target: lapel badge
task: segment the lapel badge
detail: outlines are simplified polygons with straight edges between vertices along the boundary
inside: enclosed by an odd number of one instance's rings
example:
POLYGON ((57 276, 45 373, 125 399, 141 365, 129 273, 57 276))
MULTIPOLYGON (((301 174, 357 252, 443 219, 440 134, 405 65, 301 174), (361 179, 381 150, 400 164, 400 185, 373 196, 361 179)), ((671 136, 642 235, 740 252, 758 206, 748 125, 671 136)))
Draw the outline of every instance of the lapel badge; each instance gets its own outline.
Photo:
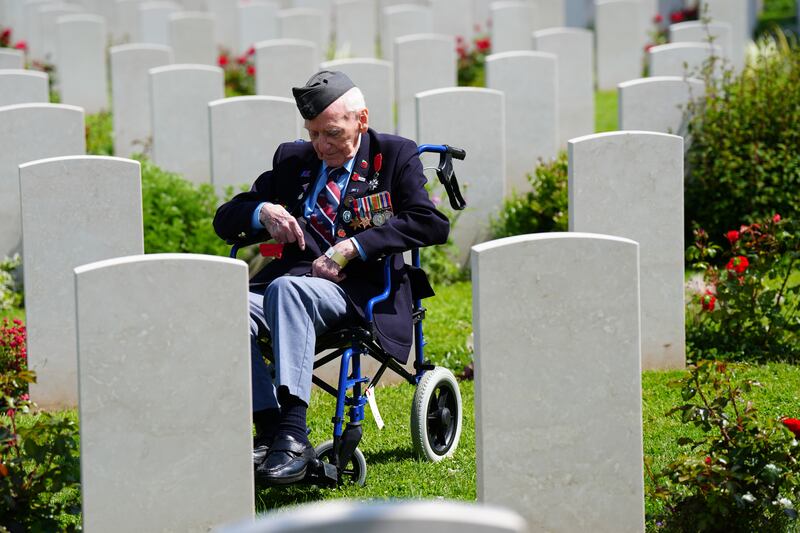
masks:
POLYGON ((354 172, 352 176, 352 179, 357 182, 364 182, 365 180, 366 179, 356 172, 354 172))
POLYGON ((361 163, 360 161, 360 166, 362 169, 366 169, 368 166, 368 164, 366 160, 362 159, 361 163))
POLYGON ((382 167, 382 155, 383 154, 379 153, 374 156, 373 166, 376 172, 380 171, 382 167))
POLYGON ((354 202, 354 198, 351 196, 349 195, 344 198, 343 202, 346 207, 350 207, 354 202))
POLYGON ((348 210, 344 210, 342 214, 342 219, 345 223, 349 223, 352 219, 352 212, 348 210))
POLYGON ((341 238, 347 237, 346 236, 346 231, 342 228, 340 227, 337 232, 337 236, 341 238))
POLYGON ((369 181, 369 185, 368 189, 371 191, 375 190, 378 186, 378 181, 377 177, 369 181))

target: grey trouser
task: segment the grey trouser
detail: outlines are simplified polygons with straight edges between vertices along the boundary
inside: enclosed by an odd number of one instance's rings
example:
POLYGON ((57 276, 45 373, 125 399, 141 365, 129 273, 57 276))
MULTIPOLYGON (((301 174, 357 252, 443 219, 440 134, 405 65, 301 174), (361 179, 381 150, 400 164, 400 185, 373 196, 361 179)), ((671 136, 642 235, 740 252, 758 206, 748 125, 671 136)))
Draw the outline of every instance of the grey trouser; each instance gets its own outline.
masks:
POLYGON ((321 278, 311 277, 282 276, 271 283, 263 294, 249 292, 253 411, 279 407, 274 389, 279 386, 287 386, 289 393, 309 403, 310 397, 316 337, 326 332, 347 316, 347 300, 344 292, 337 284, 321 278), (275 361, 275 375, 277 383, 273 384, 270 372, 258 347, 257 338, 270 333, 275 361))

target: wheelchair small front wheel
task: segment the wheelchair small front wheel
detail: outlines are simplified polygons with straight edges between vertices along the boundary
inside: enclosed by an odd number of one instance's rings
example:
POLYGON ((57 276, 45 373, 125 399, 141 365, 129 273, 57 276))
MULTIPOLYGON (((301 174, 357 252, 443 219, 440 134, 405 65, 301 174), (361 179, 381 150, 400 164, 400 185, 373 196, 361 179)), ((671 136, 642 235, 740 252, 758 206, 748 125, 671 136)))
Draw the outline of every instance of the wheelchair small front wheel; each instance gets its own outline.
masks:
MULTIPOLYGON (((359 448, 356 448, 348 464, 339 468, 339 484, 354 484, 360 486, 365 484, 367 469, 366 461, 363 454, 359 448)), ((315 447, 317 458, 321 461, 329 463, 333 463, 333 440, 328 440, 315 447)))
POLYGON ((462 401, 457 380, 449 369, 438 367, 425 373, 417 386, 412 406, 411 419, 411 429, 414 452, 421 457, 425 457, 431 461, 436 462, 453 455, 458 445, 462 429, 462 401))

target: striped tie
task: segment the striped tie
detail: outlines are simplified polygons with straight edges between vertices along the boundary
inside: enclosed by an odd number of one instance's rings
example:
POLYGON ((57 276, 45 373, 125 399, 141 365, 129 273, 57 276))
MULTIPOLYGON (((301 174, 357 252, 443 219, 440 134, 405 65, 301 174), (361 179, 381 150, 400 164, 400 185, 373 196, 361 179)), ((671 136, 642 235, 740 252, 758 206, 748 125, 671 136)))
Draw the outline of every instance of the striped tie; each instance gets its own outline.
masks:
POLYGON ((315 207, 310 217, 310 222, 317 232, 327 241, 332 244, 334 243, 333 229, 340 201, 341 193, 336 181, 344 169, 343 166, 335 169, 328 169, 326 185, 320 190, 315 207))

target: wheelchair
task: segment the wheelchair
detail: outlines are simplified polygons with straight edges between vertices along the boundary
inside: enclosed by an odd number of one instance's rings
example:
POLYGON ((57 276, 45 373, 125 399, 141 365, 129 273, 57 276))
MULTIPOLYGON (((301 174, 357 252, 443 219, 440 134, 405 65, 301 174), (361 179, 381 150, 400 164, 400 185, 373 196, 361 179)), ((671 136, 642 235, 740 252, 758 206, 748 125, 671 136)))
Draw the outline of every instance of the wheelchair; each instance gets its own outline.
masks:
MULTIPOLYGON (((348 483, 363 485, 366 479, 367 469, 365 457, 358 447, 363 434, 364 409, 368 402, 368 391, 377 385, 388 368, 416 387, 411 412, 411 428, 413 448, 417 456, 436 462, 452 455, 457 448, 462 430, 462 402, 457 380, 449 369, 436 367, 425 359, 424 348, 423 321, 426 311, 420 299, 413 302, 412 314, 415 356, 413 364, 414 372, 410 372, 380 347, 373 332, 372 318, 374 306, 388 298, 391 290, 390 266, 392 257, 383 258, 384 274, 384 291, 369 300, 364 311, 367 322, 330 331, 317 338, 315 350, 317 354, 333 350, 316 360, 313 366, 315 370, 339 359, 338 387, 333 387, 315 374, 312 378, 313 383, 336 399, 332 439, 315 447, 316 459, 309 468, 303 483, 331 486, 348 483), (372 378, 362 375, 362 355, 374 358, 380 365, 372 378)), ((464 160, 466 154, 464 150, 444 145, 426 145, 418 146, 418 153, 439 153, 439 158, 436 173, 447 194, 451 208, 462 211, 467 205, 460 192, 453 168, 452 159, 464 160)), ((272 364, 274 360, 269 338, 258 339, 263 354, 272 364)), ((420 268, 420 249, 414 249, 410 251, 413 266, 420 268)), ((230 256, 235 258, 239 249, 252 243, 228 243, 232 245, 230 256)), ((269 255, 269 245, 261 244, 262 255, 269 255)))

